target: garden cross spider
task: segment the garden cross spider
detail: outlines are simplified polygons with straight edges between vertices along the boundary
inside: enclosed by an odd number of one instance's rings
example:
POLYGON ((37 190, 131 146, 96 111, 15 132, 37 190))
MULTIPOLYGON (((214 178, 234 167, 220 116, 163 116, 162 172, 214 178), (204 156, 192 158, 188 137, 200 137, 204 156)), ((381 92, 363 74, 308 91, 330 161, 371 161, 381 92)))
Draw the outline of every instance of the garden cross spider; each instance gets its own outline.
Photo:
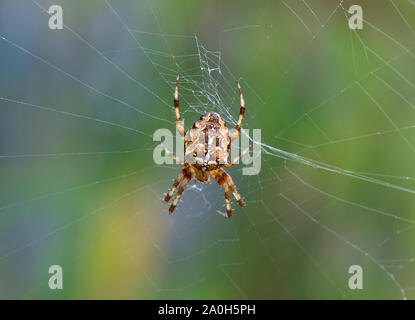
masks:
POLYGON ((170 191, 163 200, 168 202, 176 189, 180 184, 178 191, 169 209, 170 214, 174 211, 179 200, 186 186, 194 174, 195 181, 210 182, 210 174, 224 190, 226 203, 227 214, 218 212, 225 217, 231 217, 232 213, 229 190, 230 189, 240 206, 246 205, 239 194, 231 177, 226 173, 222 167, 230 167, 245 155, 251 145, 231 162, 227 162, 230 151, 231 141, 238 137, 241 129, 241 125, 245 110, 245 104, 241 88, 238 81, 237 84, 240 96, 240 112, 235 132, 228 134, 228 129, 220 115, 214 112, 209 112, 201 116, 193 125, 191 129, 185 132, 181 120, 179 110, 178 90, 179 74, 177 74, 174 96, 174 104, 176 116, 176 124, 178 131, 184 140, 185 146, 185 161, 180 160, 162 145, 166 153, 184 167, 180 172, 174 182, 170 191))

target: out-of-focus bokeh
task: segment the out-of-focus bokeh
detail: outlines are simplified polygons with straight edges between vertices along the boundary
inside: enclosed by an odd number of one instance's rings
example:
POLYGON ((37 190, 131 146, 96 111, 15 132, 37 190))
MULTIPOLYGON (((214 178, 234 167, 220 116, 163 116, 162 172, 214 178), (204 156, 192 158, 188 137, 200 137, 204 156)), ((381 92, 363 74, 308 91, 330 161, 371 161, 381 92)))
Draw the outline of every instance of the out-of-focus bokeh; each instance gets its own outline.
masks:
POLYGON ((355 299, 414 298, 415 152, 415 2, 410 0, 354 1, 281 0, 277 1, 86 1, 0 0, 0 298, 27 299, 124 299, 355 299), (180 106, 186 129, 206 111, 219 112, 230 127, 234 127, 239 113, 239 99, 235 81, 240 79, 248 109, 243 124, 252 138, 252 129, 261 129, 261 140, 253 143, 261 148, 261 172, 257 175, 242 175, 243 163, 228 169, 247 205, 242 208, 232 199, 233 217, 227 220, 216 212, 225 210, 223 190, 216 184, 189 183, 173 215, 162 200, 182 167, 176 164, 156 164, 152 157, 157 144, 152 135, 162 127, 175 133, 173 93, 176 72, 181 71, 180 106), (63 10, 63 30, 51 30, 48 25, 50 5, 60 5, 63 10), (363 271, 363 290, 349 289, 349 266, 360 265, 363 271), (50 290, 48 283, 52 264, 63 268, 63 290, 50 290), (363 29, 349 29, 350 7, 357 4, 363 8, 363 29))

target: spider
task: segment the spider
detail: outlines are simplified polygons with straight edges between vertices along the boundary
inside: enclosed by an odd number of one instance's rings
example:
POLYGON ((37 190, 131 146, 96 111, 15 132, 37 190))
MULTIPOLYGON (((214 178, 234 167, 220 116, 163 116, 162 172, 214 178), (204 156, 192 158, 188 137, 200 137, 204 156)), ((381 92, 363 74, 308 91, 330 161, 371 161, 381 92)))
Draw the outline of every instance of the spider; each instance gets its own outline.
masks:
POLYGON ((176 124, 178 131, 184 140, 185 146, 185 161, 181 161, 160 142, 166 153, 184 167, 180 172, 174 182, 169 192, 164 199, 165 202, 169 202, 175 190, 179 186, 177 193, 169 209, 170 214, 174 211, 179 200, 186 186, 192 178, 193 173, 195 181, 210 182, 211 175, 225 191, 225 197, 227 213, 217 212, 226 217, 231 217, 232 213, 229 188, 240 206, 244 206, 245 204, 238 192, 230 175, 228 175, 222 167, 230 167, 236 163, 248 151, 250 146, 231 162, 227 161, 229 156, 231 143, 239 134, 241 129, 241 125, 245 110, 245 103, 239 81, 237 82, 240 98, 240 112, 235 132, 228 134, 228 129, 220 115, 214 112, 209 112, 201 116, 193 125, 191 129, 186 132, 182 124, 179 110, 178 89, 180 73, 178 73, 176 79, 176 85, 174 95, 174 105, 176 116, 176 124))

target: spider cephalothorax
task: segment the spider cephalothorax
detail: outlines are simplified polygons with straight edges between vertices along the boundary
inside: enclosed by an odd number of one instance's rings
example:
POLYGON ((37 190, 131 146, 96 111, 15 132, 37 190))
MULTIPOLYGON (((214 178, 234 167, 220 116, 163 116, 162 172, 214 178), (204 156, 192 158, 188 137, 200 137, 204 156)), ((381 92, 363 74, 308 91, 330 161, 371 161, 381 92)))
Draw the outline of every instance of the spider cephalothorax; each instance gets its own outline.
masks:
POLYGON ((176 79, 176 86, 174 96, 174 103, 176 115, 176 124, 178 131, 183 138, 185 143, 185 161, 181 161, 174 155, 167 150, 165 151, 183 166, 170 191, 164 199, 167 203, 171 198, 176 188, 179 186, 178 192, 169 209, 170 214, 173 212, 186 186, 194 174, 196 180, 204 182, 210 182, 211 175, 225 191, 225 196, 227 212, 225 216, 231 217, 231 208, 229 190, 230 189, 236 199, 241 206, 245 205, 236 189, 232 178, 226 173, 222 167, 230 167, 244 155, 248 150, 247 149, 231 162, 228 161, 231 143, 239 134, 243 117, 245 110, 245 106, 243 97, 239 82, 238 87, 241 103, 239 119, 234 133, 229 134, 225 123, 219 114, 212 112, 207 113, 201 116, 193 125, 191 129, 185 132, 181 120, 179 110, 178 92, 179 74, 176 79))

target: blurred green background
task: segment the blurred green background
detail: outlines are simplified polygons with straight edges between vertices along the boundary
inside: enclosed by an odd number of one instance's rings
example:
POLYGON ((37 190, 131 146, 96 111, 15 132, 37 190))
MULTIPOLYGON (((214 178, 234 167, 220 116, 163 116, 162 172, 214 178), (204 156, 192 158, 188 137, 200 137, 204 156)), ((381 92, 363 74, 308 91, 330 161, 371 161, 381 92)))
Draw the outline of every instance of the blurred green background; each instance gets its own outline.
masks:
POLYGON ((259 1, 57 1, 20 1, 0 0, 0 299, 87 299, 386 299, 414 298, 415 278, 414 274, 415 142, 415 54, 415 3, 409 0, 379 1, 313 1, 309 0, 259 1), (232 199, 233 217, 227 220, 215 213, 225 205, 222 189, 216 184, 190 183, 173 215, 168 216, 168 205, 161 201, 181 168, 177 165, 155 165, 153 133, 163 127, 175 132, 173 89, 176 72, 181 70, 180 106, 186 129, 204 112, 217 111, 232 128, 240 110, 235 80, 241 80, 248 109, 242 127, 261 130, 263 147, 261 173, 254 176, 242 176, 242 164, 228 170, 247 204, 243 209, 232 199), (47 9, 53 4, 62 5, 64 30, 49 30, 47 9), (349 30, 347 9, 355 3, 363 7, 363 30, 349 30), (49 290, 49 266, 57 264, 63 267, 64 290, 49 290), (364 290, 350 290, 348 268, 356 264, 363 267, 364 290), (315 168, 303 159, 321 162, 325 168, 336 166, 336 172, 315 168), (298 161, 285 159, 280 149, 298 157, 298 161), (364 176, 367 181, 350 176, 364 176))

